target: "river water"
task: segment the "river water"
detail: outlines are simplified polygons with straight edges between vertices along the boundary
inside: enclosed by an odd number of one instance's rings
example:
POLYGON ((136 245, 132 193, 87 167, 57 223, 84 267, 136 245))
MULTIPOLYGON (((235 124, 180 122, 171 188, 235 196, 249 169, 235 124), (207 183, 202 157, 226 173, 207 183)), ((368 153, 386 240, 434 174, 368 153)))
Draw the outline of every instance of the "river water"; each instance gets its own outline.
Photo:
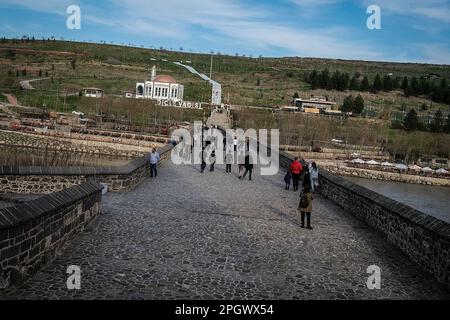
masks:
POLYGON ((344 176, 344 178, 349 180, 368 189, 372 190, 397 201, 403 203, 420 211, 428 214, 446 222, 450 223, 450 188, 448 187, 431 186, 415 184, 377 180, 344 176))

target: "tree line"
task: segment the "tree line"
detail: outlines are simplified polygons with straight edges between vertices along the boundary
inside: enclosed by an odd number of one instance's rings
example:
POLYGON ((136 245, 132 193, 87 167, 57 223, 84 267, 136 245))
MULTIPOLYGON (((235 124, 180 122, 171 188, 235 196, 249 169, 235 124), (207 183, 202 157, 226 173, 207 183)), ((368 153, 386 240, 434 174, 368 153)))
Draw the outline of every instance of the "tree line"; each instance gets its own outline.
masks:
POLYGON ((415 109, 411 109, 407 114, 404 119, 403 123, 398 121, 394 122, 393 127, 398 128, 405 129, 409 131, 413 131, 417 130, 435 132, 440 133, 444 132, 446 133, 450 133, 450 113, 446 120, 441 110, 437 110, 431 122, 427 124, 420 120, 417 113, 415 109))
POLYGON ((418 78, 417 76, 409 77, 405 76, 402 78, 398 76, 394 77, 390 75, 383 75, 377 74, 371 83, 366 74, 363 78, 359 72, 350 77, 349 73, 337 70, 331 74, 327 68, 320 72, 315 70, 304 75, 304 81, 311 85, 311 90, 318 89, 335 90, 342 91, 349 90, 365 92, 375 92, 384 91, 403 90, 405 96, 417 96, 426 95, 436 102, 445 103, 450 105, 450 90, 448 86, 448 81, 444 78, 438 81, 422 76, 418 78))

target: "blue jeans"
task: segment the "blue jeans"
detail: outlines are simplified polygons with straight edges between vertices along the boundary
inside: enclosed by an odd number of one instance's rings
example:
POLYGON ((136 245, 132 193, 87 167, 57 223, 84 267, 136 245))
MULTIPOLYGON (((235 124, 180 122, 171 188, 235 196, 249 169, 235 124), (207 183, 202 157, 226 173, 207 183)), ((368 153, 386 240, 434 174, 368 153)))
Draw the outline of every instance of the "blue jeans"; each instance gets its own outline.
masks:
POLYGON ((157 166, 156 162, 155 164, 150 163, 151 174, 152 178, 153 176, 156 177, 157 175, 157 166))

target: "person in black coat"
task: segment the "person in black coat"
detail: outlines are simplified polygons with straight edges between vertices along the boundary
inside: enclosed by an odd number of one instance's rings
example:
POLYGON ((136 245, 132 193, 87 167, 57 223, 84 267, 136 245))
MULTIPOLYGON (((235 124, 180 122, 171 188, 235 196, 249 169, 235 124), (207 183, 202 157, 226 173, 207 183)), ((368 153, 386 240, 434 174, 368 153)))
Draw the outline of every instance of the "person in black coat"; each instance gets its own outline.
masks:
POLYGON ((249 173, 249 180, 253 180, 251 178, 253 167, 253 162, 251 158, 250 159, 250 155, 246 155, 245 160, 245 171, 243 177, 242 175, 242 179, 243 181, 247 173, 249 173))

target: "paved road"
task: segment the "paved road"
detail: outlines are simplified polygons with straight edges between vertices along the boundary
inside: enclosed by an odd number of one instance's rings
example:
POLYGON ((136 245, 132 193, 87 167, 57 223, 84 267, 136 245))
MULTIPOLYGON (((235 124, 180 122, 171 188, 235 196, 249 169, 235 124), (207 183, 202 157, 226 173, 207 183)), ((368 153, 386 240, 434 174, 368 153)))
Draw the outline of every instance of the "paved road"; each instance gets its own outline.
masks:
POLYGON ((25 90, 32 90, 36 89, 29 83, 33 82, 38 81, 49 79, 51 78, 46 77, 48 78, 42 78, 26 80, 20 81, 20 87, 25 90))
POLYGON ((2 298, 73 299, 87 298, 110 299, 224 299, 373 299, 377 298, 412 299, 450 298, 431 277, 425 275, 400 252, 363 224, 328 201, 316 195, 313 217, 313 230, 300 229, 297 212, 298 194, 284 190, 282 175, 263 177, 256 174, 253 181, 239 181, 236 176, 237 166, 233 167, 234 174, 228 175, 221 165, 213 172, 200 173, 197 167, 167 163, 156 179, 149 178, 134 190, 126 193, 109 193, 104 198, 104 213, 84 233, 78 236, 56 260, 18 290, 2 298), (70 291, 66 289, 66 268, 71 264, 79 265, 82 271, 81 290, 70 291), (366 289, 367 267, 373 263, 381 267, 382 285, 379 291, 366 289))

